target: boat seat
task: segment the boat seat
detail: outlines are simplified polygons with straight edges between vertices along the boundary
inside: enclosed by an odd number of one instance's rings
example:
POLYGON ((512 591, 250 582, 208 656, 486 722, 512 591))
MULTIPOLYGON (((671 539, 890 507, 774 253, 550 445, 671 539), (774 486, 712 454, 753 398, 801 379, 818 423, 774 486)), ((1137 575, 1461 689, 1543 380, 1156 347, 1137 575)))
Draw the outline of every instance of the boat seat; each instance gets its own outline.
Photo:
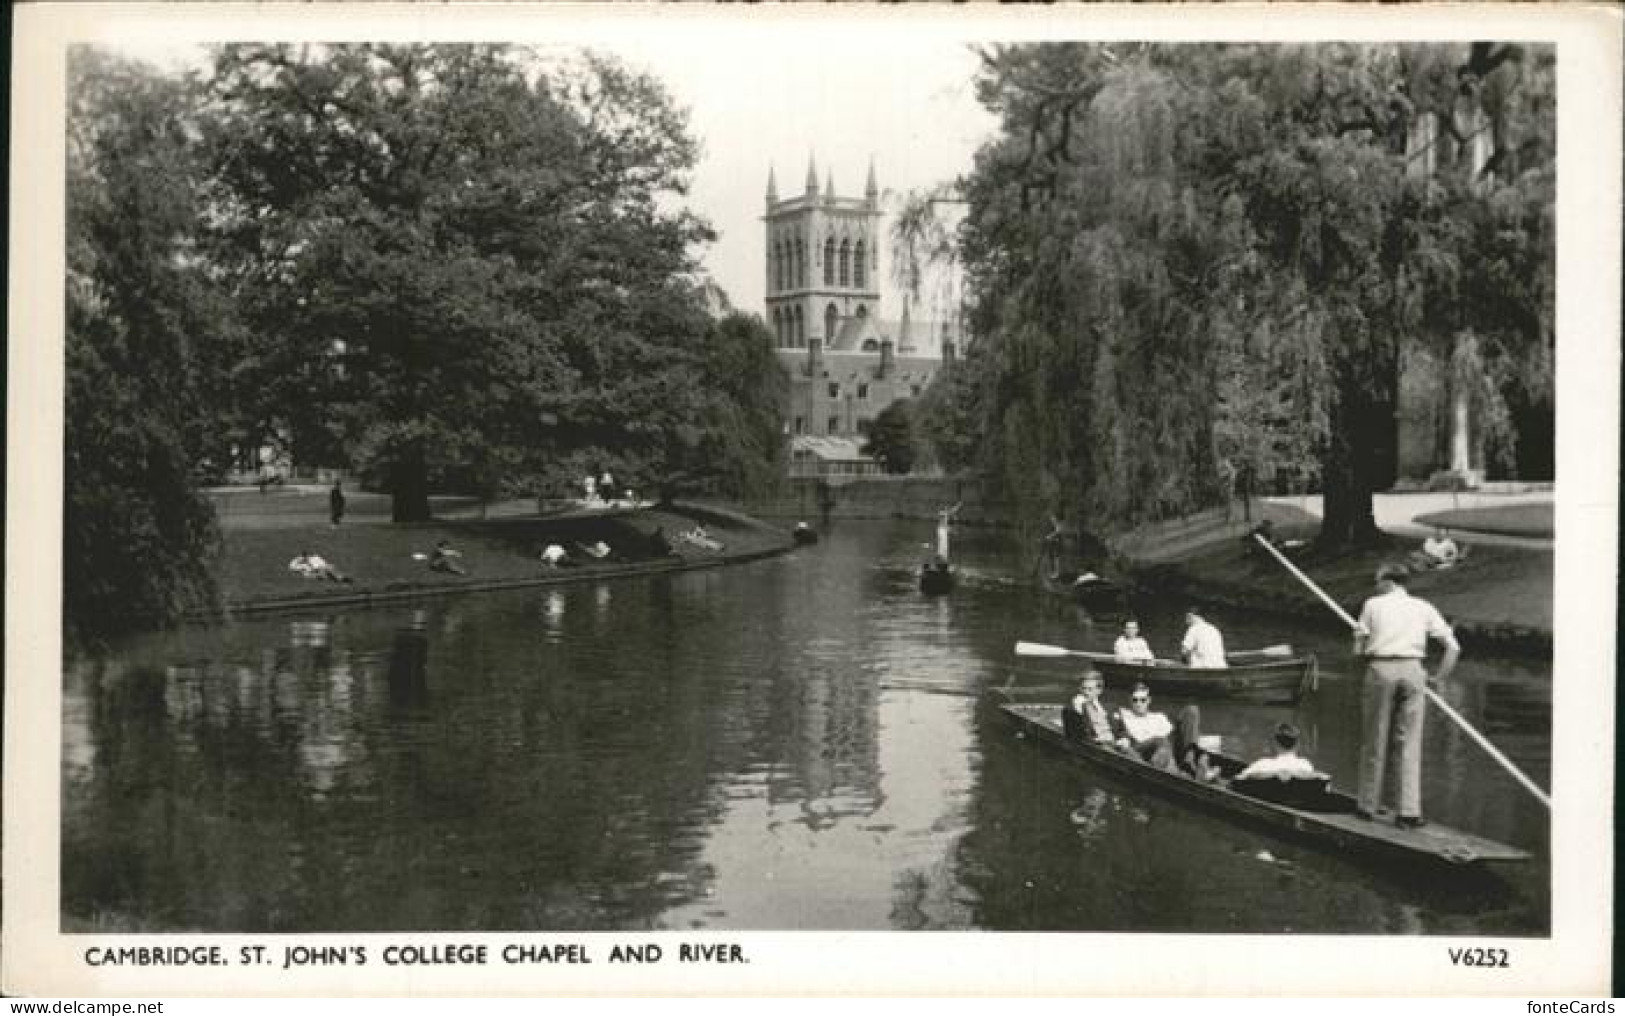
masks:
POLYGON ((1288 777, 1268 776, 1233 780, 1229 787, 1235 792, 1267 802, 1314 812, 1346 812, 1352 810, 1353 801, 1345 795, 1331 791, 1331 776, 1318 774, 1288 777))

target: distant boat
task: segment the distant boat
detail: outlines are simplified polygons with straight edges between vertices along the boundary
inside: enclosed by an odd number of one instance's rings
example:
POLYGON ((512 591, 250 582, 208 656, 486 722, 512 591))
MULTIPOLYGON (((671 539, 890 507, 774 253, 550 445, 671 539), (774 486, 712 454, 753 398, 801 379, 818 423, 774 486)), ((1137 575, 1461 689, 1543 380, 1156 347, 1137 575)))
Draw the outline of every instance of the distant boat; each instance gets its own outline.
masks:
POLYGON ((1066 532, 1055 522, 1055 529, 1043 540, 1037 567, 1039 582, 1046 591, 1069 598, 1095 615, 1121 615, 1131 612, 1130 591, 1125 585, 1096 573, 1090 563, 1104 560, 1107 556, 1105 546, 1097 541, 1080 539, 1077 534, 1066 532))
POLYGON ((919 587, 922 593, 930 595, 939 595, 948 593, 953 589, 955 582, 955 573, 951 563, 937 557, 922 564, 919 574, 919 587))
POLYGON ((805 522, 798 522, 792 532, 794 542, 799 545, 812 545, 819 542, 819 534, 805 522))
POLYGON ((930 595, 941 595, 950 592, 955 585, 955 573, 949 559, 951 523, 960 506, 956 505, 938 511, 938 523, 936 529, 936 553, 920 567, 919 586, 922 593, 930 595))

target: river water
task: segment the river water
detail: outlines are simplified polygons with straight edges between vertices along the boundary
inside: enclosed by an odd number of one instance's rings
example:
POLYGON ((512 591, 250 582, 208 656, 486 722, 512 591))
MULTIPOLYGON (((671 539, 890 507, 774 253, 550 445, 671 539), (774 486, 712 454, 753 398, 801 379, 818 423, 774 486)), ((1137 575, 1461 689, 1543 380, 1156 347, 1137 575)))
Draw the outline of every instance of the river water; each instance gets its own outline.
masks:
MULTIPOLYGON (((982 693, 996 685, 1059 701, 1075 666, 1013 657, 1018 638, 1103 649, 1114 632, 1009 574, 1012 553, 991 534, 964 533, 956 544, 964 579, 951 597, 923 598, 911 573, 931 532, 925 522, 838 523, 819 545, 780 558, 707 572, 458 597, 398 608, 316 612, 138 638, 107 659, 70 663, 64 686, 62 905, 65 931, 253 931, 879 929, 1546 934, 1549 923, 1549 827, 1545 811, 1436 712, 1426 728, 1425 807, 1431 818, 1533 851, 1535 862, 1500 878, 1447 879, 1395 872, 1189 810, 1017 738, 982 693)), ((1207 703, 1203 722, 1243 755, 1264 752, 1273 725, 1290 717, 1306 730, 1305 754, 1349 786, 1359 742, 1358 678, 1341 635, 1219 612, 1232 649, 1289 641, 1321 652, 1321 689, 1298 707, 1207 703)), ((1551 673, 1547 663, 1466 659, 1444 694, 1539 783, 1550 785, 1551 673)), ((1167 656, 1180 632, 1172 603, 1141 611, 1152 645, 1167 656)))

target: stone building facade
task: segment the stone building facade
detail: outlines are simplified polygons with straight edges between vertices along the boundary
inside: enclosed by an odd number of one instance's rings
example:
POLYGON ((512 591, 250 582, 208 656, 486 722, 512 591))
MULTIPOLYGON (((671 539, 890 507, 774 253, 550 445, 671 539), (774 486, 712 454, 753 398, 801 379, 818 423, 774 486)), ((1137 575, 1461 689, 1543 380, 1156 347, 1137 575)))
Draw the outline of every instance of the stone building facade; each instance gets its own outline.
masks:
POLYGON ((881 317, 881 279, 883 218, 874 168, 870 165, 863 198, 838 197, 831 173, 820 190, 815 162, 810 160, 803 192, 781 199, 771 169, 766 192, 766 319, 775 336, 778 355, 791 380, 784 413, 791 441, 791 470, 793 475, 861 475, 878 471, 878 464, 860 452, 864 434, 876 416, 894 401, 920 396, 946 358, 951 358, 958 336, 935 321, 910 321, 907 306, 897 320, 881 317))

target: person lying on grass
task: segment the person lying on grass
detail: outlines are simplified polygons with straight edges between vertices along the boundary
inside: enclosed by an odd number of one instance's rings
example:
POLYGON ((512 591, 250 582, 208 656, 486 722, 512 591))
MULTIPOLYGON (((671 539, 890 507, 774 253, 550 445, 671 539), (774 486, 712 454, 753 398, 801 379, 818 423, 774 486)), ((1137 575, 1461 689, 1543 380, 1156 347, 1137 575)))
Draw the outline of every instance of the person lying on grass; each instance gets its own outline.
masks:
POLYGON ((342 583, 353 582, 351 578, 341 573, 319 555, 307 548, 289 562, 288 569, 303 577, 342 583))

